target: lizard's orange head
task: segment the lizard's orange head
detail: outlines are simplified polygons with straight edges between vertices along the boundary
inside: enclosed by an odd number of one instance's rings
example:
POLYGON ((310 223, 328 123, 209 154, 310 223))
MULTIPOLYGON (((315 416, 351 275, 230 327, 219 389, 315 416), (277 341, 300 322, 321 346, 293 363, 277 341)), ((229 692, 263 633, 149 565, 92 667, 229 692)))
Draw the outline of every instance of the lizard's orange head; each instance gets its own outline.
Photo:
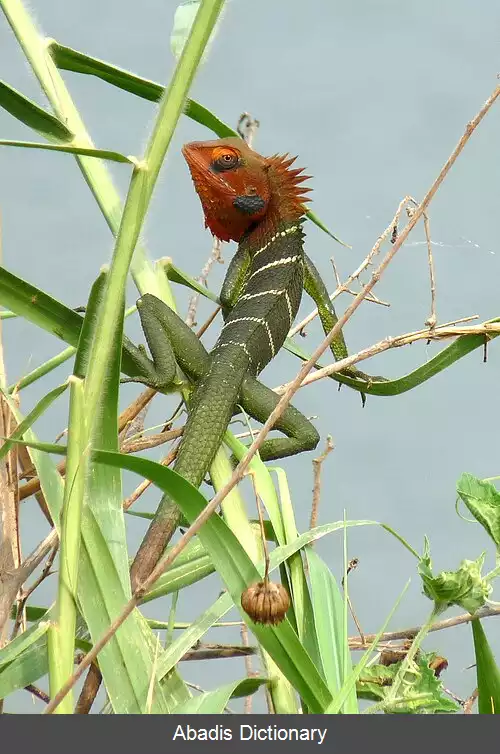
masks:
POLYGON ((259 226, 266 217, 271 227, 281 219, 297 220, 304 212, 303 202, 307 200, 301 195, 309 189, 297 187, 307 176, 298 175, 303 171, 289 169, 293 160, 278 156, 266 158, 253 151, 243 140, 237 137, 230 137, 219 140, 188 143, 182 150, 188 165, 205 214, 205 223, 216 237, 224 241, 234 240, 238 242, 247 231, 259 226))

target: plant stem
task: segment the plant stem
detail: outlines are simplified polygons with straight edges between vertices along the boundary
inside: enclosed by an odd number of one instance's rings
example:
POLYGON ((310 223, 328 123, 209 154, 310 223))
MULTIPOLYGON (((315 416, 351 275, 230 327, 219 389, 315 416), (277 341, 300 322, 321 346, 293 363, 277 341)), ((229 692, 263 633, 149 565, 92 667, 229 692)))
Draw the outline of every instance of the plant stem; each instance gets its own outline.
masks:
POLYGON ((387 696, 386 703, 393 703, 397 696, 405 676, 411 665, 425 637, 429 632, 437 618, 445 609, 442 604, 435 603, 427 621, 421 627, 402 663, 395 677, 390 691, 387 696))

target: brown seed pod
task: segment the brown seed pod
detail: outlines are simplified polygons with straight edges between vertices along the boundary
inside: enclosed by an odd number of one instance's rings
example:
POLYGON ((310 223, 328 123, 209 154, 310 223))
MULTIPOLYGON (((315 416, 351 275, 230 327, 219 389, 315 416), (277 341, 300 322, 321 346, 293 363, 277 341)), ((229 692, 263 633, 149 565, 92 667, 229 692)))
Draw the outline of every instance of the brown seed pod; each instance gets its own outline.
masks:
POLYGON ((282 622, 290 605, 290 599, 288 593, 281 583, 276 583, 264 580, 250 586, 242 593, 241 600, 241 605, 245 611, 254 622, 266 625, 270 624, 276 625, 282 622))

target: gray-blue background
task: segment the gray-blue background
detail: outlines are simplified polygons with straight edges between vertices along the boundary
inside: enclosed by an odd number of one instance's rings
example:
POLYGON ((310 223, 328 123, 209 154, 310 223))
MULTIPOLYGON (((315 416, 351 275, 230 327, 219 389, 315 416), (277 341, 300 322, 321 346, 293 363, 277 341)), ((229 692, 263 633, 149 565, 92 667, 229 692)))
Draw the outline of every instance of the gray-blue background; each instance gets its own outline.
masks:
MULTIPOLYGON (((330 258, 333 253, 343 278, 359 264, 387 224, 405 193, 421 199, 471 119, 495 86, 499 66, 500 6, 491 0, 475 3, 462 0, 411 3, 232 0, 227 6, 218 36, 191 94, 230 124, 246 109, 262 121, 255 147, 264 154, 290 150, 314 177, 314 210, 353 249, 345 249, 308 224, 307 249, 330 287, 334 287, 330 258)), ((492 566, 492 548, 481 528, 462 521, 455 513, 455 482, 464 470, 486 477, 498 474, 497 390, 500 364, 497 343, 492 344, 486 366, 479 350, 410 394, 390 399, 369 398, 363 411, 357 394, 327 381, 302 390, 295 402, 307 415, 316 415, 321 436, 331 433, 337 446, 324 467, 321 522, 350 518, 372 518, 389 523, 420 550, 425 533, 429 535, 436 569, 455 568, 462 558, 475 558, 486 548, 492 566)), ((83 304, 100 266, 109 260, 114 242, 72 157, 3 148, 0 153, 0 194, 4 266, 72 306, 83 304)), ((498 315, 499 257, 497 251, 500 142, 498 106, 480 126, 430 208, 436 268, 439 318, 442 322, 476 312, 482 319, 498 315)), ((36 18, 48 37, 164 83, 174 67, 168 41, 176 2, 106 0, 35 0, 36 18)), ((368 527, 349 533, 349 554, 361 560, 349 588, 364 631, 377 631, 410 575, 413 583, 391 626, 400 628, 422 622, 431 606, 421 594, 413 558, 383 531, 368 527)), ((212 137, 208 131, 184 118, 181 122, 156 191, 145 233, 152 258, 168 255, 193 276, 199 273, 211 245, 179 146, 185 141, 212 137)), ((376 291, 392 308, 364 304, 345 330, 351 352, 386 337, 422 327, 429 312, 429 286, 423 232, 420 226, 395 260, 376 291)), ((154 118, 155 106, 89 77, 64 75, 96 144, 139 156, 154 118)), ((61 343, 19 319, 4 323, 6 362, 11 383, 61 349, 61 343)), ((469 627, 434 635, 426 644, 450 660, 444 684, 464 697, 474 689, 473 652, 469 627)), ((44 106, 44 98, 4 18, 0 17, 0 77, 44 106)), ((311 505, 311 455, 285 462, 300 529, 306 529, 311 505)), ((393 376, 405 374, 437 350, 420 343, 365 363, 366 370, 393 376)), ((241 660, 183 665, 184 677, 208 689, 244 674, 241 660)), ((180 598, 178 619, 193 619, 216 597, 221 583, 214 577, 180 598)), ((23 552, 28 552, 48 531, 32 500, 23 504, 23 552)), ((293 375, 299 363, 283 352, 263 375, 269 385, 277 385, 293 375)), ((51 441, 67 420, 62 403, 36 425, 39 436, 51 441)), ((67 366, 23 394, 22 408, 26 413, 41 395, 67 375, 67 366)), ((333 536, 317 547, 337 575, 342 571, 341 539, 333 536)), ((0 111, 0 138, 37 138, 4 112, 0 111)), ((37 711, 25 691, 7 704, 7 711, 37 711)), ((147 423, 160 422, 171 408, 159 398, 147 423)), ((37 593, 34 604, 48 604, 56 582, 52 579, 37 593)), ((142 523, 128 518, 131 547, 137 545, 143 530, 142 523)), ((128 167, 111 167, 123 196, 127 186, 128 167)), ((485 627, 499 657, 500 643, 494 618, 485 627)), ((311 349, 321 335, 317 325, 310 328, 305 346, 311 349)), ((225 268, 217 267, 210 284, 218 290, 225 268)), ((218 631, 211 640, 239 640, 235 634, 218 631)), ((166 619, 168 603, 147 612, 166 619)), ((176 291, 181 311, 185 311, 187 296, 176 291)), ((156 495, 141 502, 143 509, 152 508, 156 495)), ((137 323, 128 323, 129 333, 139 338, 137 323)), ((340 310, 350 302, 345 295, 338 303, 340 310)), ((224 246, 226 260, 235 248, 224 246)), ((210 308, 201 307, 199 322, 210 308)), ((125 398, 137 391, 128 385, 125 398)))

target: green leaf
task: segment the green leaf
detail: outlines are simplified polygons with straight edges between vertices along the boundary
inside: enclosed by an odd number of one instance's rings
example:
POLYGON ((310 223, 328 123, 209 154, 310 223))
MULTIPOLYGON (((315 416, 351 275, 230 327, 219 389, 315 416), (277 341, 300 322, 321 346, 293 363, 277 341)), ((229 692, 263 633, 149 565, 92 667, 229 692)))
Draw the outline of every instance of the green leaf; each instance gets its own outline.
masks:
POLYGON ((193 290, 217 304, 219 304, 219 298, 207 288, 185 273, 179 268, 175 266, 170 258, 165 258, 157 263, 164 269, 167 276, 170 281, 180 284, 193 290))
POLYGON ((479 694, 478 699, 479 714, 500 714, 500 671, 497 665, 480 620, 473 620, 472 627, 476 660, 477 684, 479 694))
MULTIPOLYGON (((160 84, 136 75, 126 70, 80 52, 53 41, 49 46, 50 53, 57 67, 63 69, 78 73, 95 76, 116 87, 152 102, 159 102, 164 92, 164 87, 160 84)), ((211 130, 221 138, 237 135, 236 131, 220 120, 204 106, 188 98, 185 107, 185 113, 188 117, 211 130)))
MULTIPOLYGON (((0 266, 0 304, 11 308, 18 316, 22 316, 28 321, 61 339, 73 347, 78 345, 80 333, 83 323, 83 318, 77 313, 40 289, 18 277, 0 266)), ((137 371, 128 354, 123 350, 122 355, 122 370, 125 374, 134 375, 137 371)))
POLYGON ((70 142, 73 138, 72 132, 57 118, 49 113, 9 85, 0 80, 0 105, 18 120, 47 138, 47 139, 58 142, 70 142))
POLYGON ((310 548, 306 548, 314 621, 318 644, 321 664, 326 681, 333 697, 339 692, 349 674, 352 672, 352 665, 345 667, 344 658, 349 657, 349 651, 346 647, 347 638, 344 628, 344 601, 333 575, 322 559, 310 548))
POLYGON ((23 652, 12 662, 1 669, 0 674, 0 699, 4 699, 15 691, 21 689, 43 677, 48 671, 47 644, 47 635, 40 638, 23 652))
MULTIPOLYGON (((56 399, 66 391, 69 383, 64 383, 48 393, 39 401, 35 407, 18 426, 9 439, 4 438, 0 438, 5 440, 0 448, 0 461, 4 458, 10 450, 14 441, 23 437, 24 434, 35 422, 52 404, 56 399)), ((0 392, 5 395, 8 395, 0 386, 0 392)))
POLYGON ((233 682, 210 692, 205 692, 180 705, 174 709, 173 714, 222 714, 227 706, 231 697, 243 697, 254 693, 263 685, 269 682, 267 678, 248 678, 243 680, 233 682))
POLYGON ((49 332, 73 346, 77 346, 83 319, 79 314, 65 306, 54 298, 8 271, 0 266, 0 303, 14 311, 18 315, 49 332))
POLYGON ((77 146, 48 144, 14 140, 0 140, 0 146, 6 146, 31 149, 38 149, 77 155, 81 155, 98 158, 120 163, 134 164, 134 159, 123 155, 115 151, 109 150, 95 149, 77 146))
POLYGON ((500 494, 496 489, 492 483, 480 479, 468 473, 463 473, 457 484, 457 492, 462 500, 476 520, 480 523, 495 543, 496 547, 500 549, 500 494))
POLYGON ((484 552, 476 561, 464 560, 456 571, 443 571, 435 577, 432 573, 432 564, 426 544, 426 551, 420 562, 418 570, 424 584, 424 594, 443 610, 454 604, 459 605, 473 614, 484 605, 492 590, 492 585, 480 575, 485 557, 484 552))
POLYGON ((35 643, 39 641, 42 637, 46 635, 50 625, 50 621, 46 616, 45 620, 40 620, 36 625, 32 626, 24 632, 16 636, 16 638, 0 649, 0 675, 4 666, 12 662, 35 643))
POLYGON ((318 216, 312 211, 308 210, 306 214, 309 220, 310 220, 318 227, 329 236, 338 243, 347 248, 351 249, 352 247, 333 234, 318 216))
POLYGON ((152 588, 140 602, 145 603, 187 587, 203 579, 215 571, 209 555, 201 543, 196 540, 191 540, 169 568, 155 583, 152 588))

